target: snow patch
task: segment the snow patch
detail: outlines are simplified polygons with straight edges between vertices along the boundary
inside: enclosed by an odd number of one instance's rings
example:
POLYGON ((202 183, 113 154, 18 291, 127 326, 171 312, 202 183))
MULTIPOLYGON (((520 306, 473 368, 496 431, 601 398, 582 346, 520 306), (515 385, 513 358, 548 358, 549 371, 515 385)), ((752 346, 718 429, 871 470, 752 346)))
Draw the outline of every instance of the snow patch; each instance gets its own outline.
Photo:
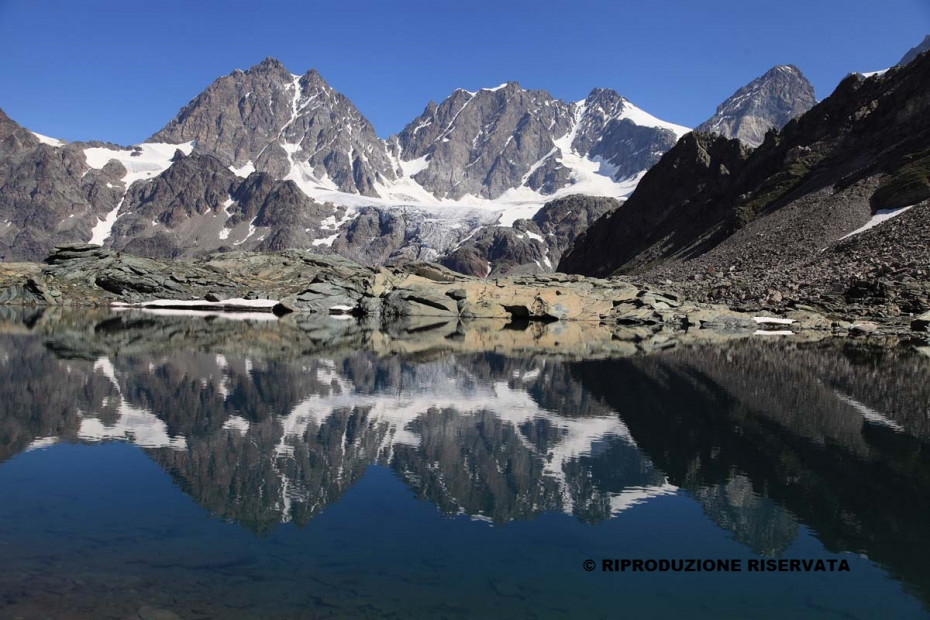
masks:
POLYGON ((795 322, 795 320, 791 319, 775 317, 770 317, 761 316, 752 318, 758 324, 768 324, 785 325, 789 325, 795 322))
POLYGON ((223 423, 222 428, 228 430, 233 430, 237 432, 241 435, 245 435, 248 431, 250 427, 250 422, 242 417, 233 415, 223 423))
POLYGON ((664 121, 655 117, 634 105, 628 101, 624 100, 623 108, 621 113, 616 118, 629 120, 635 124, 640 126, 651 127, 666 129, 674 133, 678 139, 692 131, 690 128, 664 121))
POLYGON ((43 437, 34 439, 25 449, 26 452, 34 450, 46 448, 56 444, 60 441, 58 437, 51 436, 49 437, 43 437))
POLYGON ((103 219, 98 221, 91 231, 92 235, 89 244, 103 245, 106 240, 111 236, 112 229, 119 216, 119 211, 124 203, 125 195, 119 202, 115 208, 105 215, 103 219))
POLYGON ((234 242, 234 245, 240 245, 247 241, 255 232, 257 230, 254 224, 256 219, 249 222, 247 235, 242 239, 240 241, 234 242))
POLYGON ((277 321, 278 317, 270 312, 262 312, 232 311, 221 309, 216 311, 195 309, 146 307, 135 308, 114 306, 112 309, 117 311, 134 310, 154 316, 170 317, 203 318, 217 319, 238 321, 267 322, 277 321))
POLYGON ((237 168, 233 166, 229 167, 230 171, 234 173, 237 177, 246 178, 255 171, 254 163, 250 160, 240 167, 237 168))
POLYGON ((408 177, 412 177, 429 166, 429 160, 428 162, 429 155, 424 155, 419 158, 407 161, 401 161, 400 163, 404 176, 408 177))
POLYGON ((41 143, 55 147, 60 147, 65 145, 67 143, 65 141, 53 138, 40 134, 36 132, 31 132, 41 143))
POLYGON ((340 233, 336 233, 327 237, 319 239, 316 239, 311 242, 312 246, 316 247, 323 246, 331 247, 333 243, 338 237, 340 233))
POLYGON ((107 147, 95 147, 83 149, 88 167, 95 169, 102 169, 110 160, 115 160, 121 163, 127 171, 122 180, 127 190, 135 181, 152 178, 167 170, 171 165, 175 152, 179 150, 187 156, 193 151, 193 141, 182 144, 152 143, 144 143, 127 150, 120 150, 107 147))
POLYGON ((262 299, 231 298, 215 302, 203 300, 183 300, 159 299, 131 304, 123 302, 113 302, 112 307, 170 308, 194 307, 199 308, 245 308, 254 309, 258 308, 271 309, 280 302, 276 300, 262 299))
POLYGON ((867 223, 861 227, 840 238, 842 240, 861 233, 868 230, 905 212, 916 205, 911 205, 895 209, 884 209, 876 211, 867 223))
POLYGON ((880 76, 885 74, 889 69, 887 68, 882 70, 870 72, 860 72, 857 74, 864 78, 869 78, 875 76, 880 76))

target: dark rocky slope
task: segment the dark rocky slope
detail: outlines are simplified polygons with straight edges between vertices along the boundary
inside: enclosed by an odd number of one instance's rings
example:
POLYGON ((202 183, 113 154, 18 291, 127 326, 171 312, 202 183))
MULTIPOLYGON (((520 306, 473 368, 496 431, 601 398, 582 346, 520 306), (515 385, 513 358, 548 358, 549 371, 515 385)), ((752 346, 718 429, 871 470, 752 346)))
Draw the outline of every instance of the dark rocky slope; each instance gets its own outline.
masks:
MULTIPOLYGON (((865 224, 876 211, 917 204, 930 197, 930 161, 926 147, 930 134, 930 57, 922 57, 911 64, 868 79, 853 75, 845 79, 831 96, 778 132, 770 132, 759 149, 749 152, 736 141, 695 133, 681 140, 645 177, 627 203, 582 234, 560 261, 560 271, 601 276, 617 272, 652 278, 699 282, 704 292, 741 300, 758 299, 759 292, 781 299, 787 291, 769 291, 765 284, 794 273, 785 286, 805 287, 810 274, 823 270, 833 282, 829 291, 811 287, 810 295, 835 294, 849 301, 870 264, 884 271, 910 270, 910 277, 924 281, 928 259, 923 225, 888 230, 890 223, 842 242, 841 238, 865 224), (855 269, 832 257, 857 255, 856 247, 862 249, 857 258, 868 262, 855 269), (732 289, 734 279, 748 284, 741 293, 732 289), (891 235, 881 242, 875 235, 891 235)), ((922 207, 903 215, 912 221, 922 219, 922 207)))

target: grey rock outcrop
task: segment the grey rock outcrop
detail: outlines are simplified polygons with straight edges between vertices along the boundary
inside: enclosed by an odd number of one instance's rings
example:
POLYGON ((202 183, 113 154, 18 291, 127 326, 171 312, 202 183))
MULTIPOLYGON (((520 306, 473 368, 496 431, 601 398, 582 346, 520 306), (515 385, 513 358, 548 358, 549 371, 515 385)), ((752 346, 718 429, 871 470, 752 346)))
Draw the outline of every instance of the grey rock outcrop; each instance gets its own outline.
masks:
POLYGON ((791 65, 780 65, 774 67, 761 76, 738 90, 718 107, 714 116, 697 127, 696 131, 718 134, 728 138, 736 138, 750 146, 760 146, 770 128, 780 129, 792 119, 806 112, 816 104, 813 87, 798 69, 791 65))
POLYGON ((686 302, 677 292, 639 287, 625 281, 588 279, 557 274, 515 277, 490 281, 461 275, 434 263, 416 262, 390 269, 364 267, 338 256, 319 256, 303 250, 264 254, 244 253, 215 254, 205 259, 187 261, 141 258, 122 254, 90 244, 73 244, 58 247, 39 270, 31 266, 0 273, 0 300, 9 305, 36 306, 135 304, 158 301, 158 308, 241 309, 232 302, 210 302, 206 299, 264 299, 279 302, 262 306, 277 313, 347 314, 385 320, 442 318, 453 321, 481 318, 548 321, 585 321, 618 325, 666 325, 676 327, 718 325, 750 332, 756 328, 749 315, 732 311, 724 307, 686 302))

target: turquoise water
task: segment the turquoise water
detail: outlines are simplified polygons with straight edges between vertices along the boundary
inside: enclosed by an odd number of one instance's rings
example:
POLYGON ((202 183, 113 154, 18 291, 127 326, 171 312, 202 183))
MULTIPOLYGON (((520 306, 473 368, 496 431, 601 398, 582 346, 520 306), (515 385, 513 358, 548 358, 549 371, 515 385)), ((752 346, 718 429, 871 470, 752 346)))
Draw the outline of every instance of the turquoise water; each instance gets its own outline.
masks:
POLYGON ((925 440, 929 364, 915 351, 823 343, 790 346, 749 340, 714 348, 678 349, 650 357, 592 361, 447 351, 401 355, 362 350, 294 355, 238 355, 178 339, 169 347, 116 347, 90 332, 64 349, 60 333, 25 333, 0 337, 0 617, 122 618, 159 611, 183 618, 528 617, 753 617, 925 618, 930 582, 925 560, 930 542, 925 516, 930 500, 930 473, 925 440), (743 573, 603 572, 602 559, 742 559, 743 573), (747 561, 758 558, 845 559, 848 572, 746 572, 747 561))

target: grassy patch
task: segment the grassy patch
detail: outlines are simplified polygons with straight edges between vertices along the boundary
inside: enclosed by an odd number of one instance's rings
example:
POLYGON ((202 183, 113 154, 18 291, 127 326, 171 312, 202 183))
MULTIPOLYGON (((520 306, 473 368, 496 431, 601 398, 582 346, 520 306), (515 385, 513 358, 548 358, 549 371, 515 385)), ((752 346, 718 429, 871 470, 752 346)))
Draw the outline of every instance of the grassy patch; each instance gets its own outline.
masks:
POLYGON ((782 170, 765 179, 751 195, 747 201, 736 206, 734 210, 734 228, 741 228, 750 222, 770 205, 785 196, 798 185, 822 158, 811 151, 798 156, 790 157, 782 170))
POLYGON ((906 157, 902 166, 895 172, 884 179, 871 198, 871 205, 873 210, 902 208, 930 198, 930 149, 906 157))

